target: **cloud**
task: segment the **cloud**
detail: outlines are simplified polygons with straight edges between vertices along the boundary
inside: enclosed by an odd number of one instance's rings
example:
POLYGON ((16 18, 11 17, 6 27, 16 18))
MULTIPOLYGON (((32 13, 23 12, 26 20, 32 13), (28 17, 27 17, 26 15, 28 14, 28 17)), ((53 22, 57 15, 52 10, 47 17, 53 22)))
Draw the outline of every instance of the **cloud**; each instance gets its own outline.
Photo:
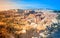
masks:
POLYGON ((18 7, 20 6, 15 3, 17 2, 13 2, 10 0, 0 0, 0 11, 3 10, 11 9, 18 8, 22 8, 22 6, 18 7))

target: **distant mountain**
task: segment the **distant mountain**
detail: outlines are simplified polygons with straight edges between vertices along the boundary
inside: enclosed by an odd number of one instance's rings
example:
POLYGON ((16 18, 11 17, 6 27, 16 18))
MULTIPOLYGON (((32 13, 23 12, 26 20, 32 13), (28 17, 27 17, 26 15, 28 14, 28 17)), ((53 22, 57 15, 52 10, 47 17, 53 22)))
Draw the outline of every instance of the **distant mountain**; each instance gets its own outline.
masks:
POLYGON ((53 12, 58 13, 60 13, 60 10, 53 10, 53 12))

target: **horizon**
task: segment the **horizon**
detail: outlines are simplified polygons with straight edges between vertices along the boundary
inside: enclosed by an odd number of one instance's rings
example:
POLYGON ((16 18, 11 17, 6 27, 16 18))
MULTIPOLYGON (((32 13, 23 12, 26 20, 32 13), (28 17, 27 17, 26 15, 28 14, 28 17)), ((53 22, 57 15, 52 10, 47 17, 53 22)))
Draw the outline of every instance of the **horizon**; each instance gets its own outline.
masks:
POLYGON ((60 0, 0 0, 0 12, 2 10, 15 9, 41 9, 39 8, 47 9, 45 8, 56 10, 60 10, 60 4, 59 6, 60 2, 59 3, 60 0))

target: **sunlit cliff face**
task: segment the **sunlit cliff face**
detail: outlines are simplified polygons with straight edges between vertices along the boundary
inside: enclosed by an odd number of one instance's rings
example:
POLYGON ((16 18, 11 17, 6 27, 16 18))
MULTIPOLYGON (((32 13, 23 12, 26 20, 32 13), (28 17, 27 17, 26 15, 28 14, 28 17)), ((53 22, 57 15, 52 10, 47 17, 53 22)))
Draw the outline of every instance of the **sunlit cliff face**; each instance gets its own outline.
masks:
MULTIPOLYGON (((51 27, 52 22, 53 23, 57 23, 57 18, 56 20, 57 14, 53 13, 43 13, 45 12, 41 13, 40 12, 40 16, 37 12, 37 14, 29 14, 29 15, 25 17, 24 13, 22 17, 22 15, 19 14, 21 13, 15 12, 15 13, 10 10, 10 11, 7 12, 7 11, 1 13, 0 16, 1 17, 0 20, 0 27, 2 24, 5 28, 5 29, 7 28, 13 31, 11 32, 10 30, 11 33, 18 34, 18 35, 21 34, 27 34, 27 31, 29 34, 30 30, 33 30, 31 32, 35 33, 33 31, 37 31, 37 33, 40 33, 41 30, 46 30, 47 26, 51 27)), ((8 29, 6 32, 8 32, 9 33, 8 29)))

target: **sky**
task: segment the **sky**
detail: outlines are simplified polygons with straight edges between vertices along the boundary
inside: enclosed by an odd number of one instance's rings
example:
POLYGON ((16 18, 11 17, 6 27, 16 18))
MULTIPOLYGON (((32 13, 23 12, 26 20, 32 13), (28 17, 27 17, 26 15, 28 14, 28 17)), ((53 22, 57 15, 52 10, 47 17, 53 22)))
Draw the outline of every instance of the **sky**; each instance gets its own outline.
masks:
POLYGON ((48 8, 49 9, 60 10, 60 0, 0 0, 0 10, 4 10, 11 9, 37 9, 44 8, 42 9, 48 8))

